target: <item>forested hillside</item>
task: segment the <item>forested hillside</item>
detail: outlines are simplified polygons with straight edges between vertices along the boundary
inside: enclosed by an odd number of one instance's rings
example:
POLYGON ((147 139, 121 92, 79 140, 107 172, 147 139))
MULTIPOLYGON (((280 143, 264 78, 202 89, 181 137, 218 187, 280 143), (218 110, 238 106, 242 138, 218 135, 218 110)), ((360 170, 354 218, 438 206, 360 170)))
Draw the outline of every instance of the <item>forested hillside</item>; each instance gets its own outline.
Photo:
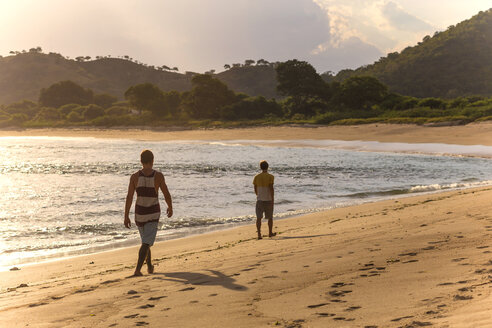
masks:
POLYGON ((87 88, 91 88, 98 93, 105 93, 114 95, 122 99, 125 91, 132 85, 148 82, 156 84, 164 90, 175 90, 182 91, 191 88, 190 77, 184 74, 160 70, 124 59, 114 58, 99 58, 95 60, 69 60, 59 54, 53 53, 47 54, 31 49, 31 51, 10 56, 0 58, 0 104, 6 104, 22 100, 37 100, 41 89, 60 81, 67 80, 73 81, 87 88))
MULTIPOLYGON (((452 98, 460 96, 477 95, 492 96, 492 8, 469 19, 449 28, 443 32, 437 32, 432 36, 426 36, 418 45, 406 48, 399 53, 391 53, 371 65, 361 67, 355 70, 343 70, 336 75, 335 80, 342 81, 349 77, 367 75, 375 77, 388 86, 391 91, 406 95, 417 97, 437 97, 452 98)), ((326 80, 331 76, 325 75, 326 80)))
MULTIPOLYGON (((191 89, 191 79, 196 73, 190 72, 178 73, 176 68, 149 66, 132 60, 128 58, 116 58, 100 57, 93 59, 86 57, 77 57, 77 59, 68 59, 57 53, 43 54, 39 48, 33 48, 29 51, 19 52, 11 56, 0 57, 0 104, 7 104, 23 100, 37 101, 40 90, 60 81, 70 80, 86 88, 90 88, 97 93, 110 94, 122 99, 125 91, 130 87, 137 84, 146 83, 154 84, 164 91, 186 91, 191 89)), ((262 95, 268 98, 276 97, 276 76, 274 64, 260 62, 256 65, 252 64, 236 64, 223 72, 213 75, 231 87, 232 90, 254 96, 262 95)))

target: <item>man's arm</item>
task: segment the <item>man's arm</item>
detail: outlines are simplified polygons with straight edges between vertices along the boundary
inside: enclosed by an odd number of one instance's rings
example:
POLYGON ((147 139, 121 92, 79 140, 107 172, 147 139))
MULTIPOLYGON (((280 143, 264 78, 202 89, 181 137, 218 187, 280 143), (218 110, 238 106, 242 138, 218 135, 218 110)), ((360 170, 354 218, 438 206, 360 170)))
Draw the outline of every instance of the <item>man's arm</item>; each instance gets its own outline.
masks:
POLYGON ((269 190, 271 195, 272 201, 272 206, 274 202, 274 188, 273 184, 270 184, 269 186, 269 190))
POLYGON ((254 185, 254 190, 256 195, 258 195, 258 192, 257 187, 258 186, 254 185))
POLYGON ((161 174, 160 173, 161 176, 159 186, 164 196, 165 201, 168 207, 167 210, 167 215, 168 217, 172 217, 173 213, 172 198, 167 186, 165 182, 164 176, 161 174))
POLYGON ((133 197, 135 192, 135 188, 134 175, 132 175, 129 182, 128 191, 126 199, 125 207, 124 224, 126 228, 130 228, 131 226, 131 222, 129 217, 129 213, 133 202, 133 197))

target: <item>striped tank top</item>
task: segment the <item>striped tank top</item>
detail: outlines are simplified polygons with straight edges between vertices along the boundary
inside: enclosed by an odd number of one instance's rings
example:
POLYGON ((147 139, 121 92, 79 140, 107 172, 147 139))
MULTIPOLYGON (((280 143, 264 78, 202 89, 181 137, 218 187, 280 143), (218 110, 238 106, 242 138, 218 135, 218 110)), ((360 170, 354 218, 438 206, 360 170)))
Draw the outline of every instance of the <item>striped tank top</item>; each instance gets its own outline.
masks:
POLYGON ((156 191, 155 182, 156 171, 154 169, 151 175, 147 176, 146 177, 140 169, 139 173, 137 187, 136 189, 137 197, 135 209, 135 222, 137 226, 142 226, 149 222, 158 222, 161 214, 159 202, 158 197, 158 188, 156 191))

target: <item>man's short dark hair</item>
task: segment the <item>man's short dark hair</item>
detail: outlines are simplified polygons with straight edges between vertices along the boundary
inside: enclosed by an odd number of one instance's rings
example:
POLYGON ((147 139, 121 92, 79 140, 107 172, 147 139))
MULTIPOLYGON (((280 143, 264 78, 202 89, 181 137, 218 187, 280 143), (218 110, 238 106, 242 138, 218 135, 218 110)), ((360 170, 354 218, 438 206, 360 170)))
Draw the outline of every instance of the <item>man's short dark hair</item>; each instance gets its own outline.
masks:
POLYGON ((154 155, 153 154, 150 150, 146 149, 141 152, 141 163, 144 164, 148 164, 152 163, 154 159, 154 155))
POLYGON ((260 168, 263 170, 267 170, 269 166, 269 165, 267 161, 264 160, 260 162, 260 168))

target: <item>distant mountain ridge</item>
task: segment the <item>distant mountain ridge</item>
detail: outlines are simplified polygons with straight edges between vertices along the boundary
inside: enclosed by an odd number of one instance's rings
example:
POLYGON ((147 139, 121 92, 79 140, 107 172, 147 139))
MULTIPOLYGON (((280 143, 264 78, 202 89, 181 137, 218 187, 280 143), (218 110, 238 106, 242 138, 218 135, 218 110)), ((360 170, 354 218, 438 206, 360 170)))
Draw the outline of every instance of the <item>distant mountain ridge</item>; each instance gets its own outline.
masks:
MULTIPOLYGON (((475 95, 492 96, 492 8, 476 15, 470 19, 449 27, 445 32, 436 32, 433 37, 427 36, 417 45, 413 47, 408 47, 399 53, 391 53, 371 65, 363 66, 355 70, 343 70, 336 75, 335 80, 342 81, 349 77, 367 75, 375 77, 388 86, 393 91, 405 95, 409 95, 417 97, 433 97, 454 98, 460 96, 475 95)), ((333 78, 325 75, 328 80, 333 78)))

